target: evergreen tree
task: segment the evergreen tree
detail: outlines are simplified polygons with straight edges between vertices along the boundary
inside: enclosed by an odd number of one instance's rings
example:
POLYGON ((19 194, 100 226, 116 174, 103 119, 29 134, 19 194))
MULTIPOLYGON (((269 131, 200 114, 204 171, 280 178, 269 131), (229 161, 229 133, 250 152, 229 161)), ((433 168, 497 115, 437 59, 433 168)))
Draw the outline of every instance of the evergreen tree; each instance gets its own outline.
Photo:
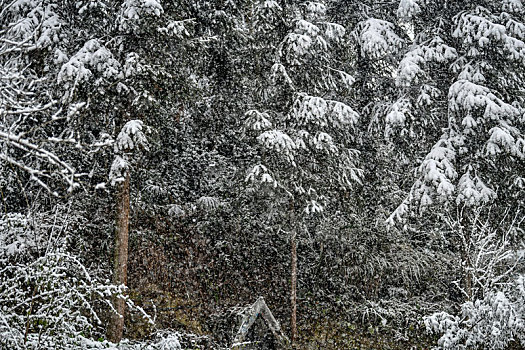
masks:
MULTIPOLYGON (((261 162, 249 170, 246 180, 256 184, 263 191, 274 198, 273 210, 280 208, 286 213, 281 219, 281 224, 290 234, 291 246, 292 342, 297 338, 296 319, 296 298, 297 264, 296 235, 303 236, 308 218, 322 212, 329 204, 334 191, 351 189, 361 178, 361 170, 355 165, 358 152, 351 147, 353 139, 352 129, 357 124, 358 114, 347 103, 319 96, 324 93, 330 94, 330 89, 345 91, 350 88, 353 78, 347 73, 338 69, 337 62, 331 54, 332 46, 335 50, 344 39, 345 29, 341 25, 325 21, 326 5, 316 2, 304 2, 285 9, 299 16, 291 20, 291 29, 277 46, 271 71, 272 85, 267 98, 257 104, 270 107, 269 111, 249 110, 246 114, 245 129, 258 133, 257 139, 262 148, 261 162)), ((270 8, 266 1, 260 7, 270 8)))

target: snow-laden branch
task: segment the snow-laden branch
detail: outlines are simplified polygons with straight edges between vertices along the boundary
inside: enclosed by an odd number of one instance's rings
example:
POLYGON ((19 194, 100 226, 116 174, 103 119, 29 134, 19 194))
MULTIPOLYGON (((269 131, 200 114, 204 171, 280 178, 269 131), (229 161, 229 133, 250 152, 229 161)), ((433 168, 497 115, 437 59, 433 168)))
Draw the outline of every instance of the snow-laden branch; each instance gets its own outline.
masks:
MULTIPOLYGON (((62 160, 55 154, 19 135, 13 135, 0 130, 0 142, 2 142, 8 146, 15 147, 23 151, 33 155, 37 158, 57 168, 56 174, 60 176, 68 185, 68 191, 72 191, 77 185, 74 179, 75 177, 75 170, 67 163, 62 160)), ((39 177, 50 176, 41 170, 33 168, 18 161, 4 153, 0 153, 0 159, 12 164, 29 173, 36 182, 48 191, 51 192, 48 186, 41 181, 39 177)))

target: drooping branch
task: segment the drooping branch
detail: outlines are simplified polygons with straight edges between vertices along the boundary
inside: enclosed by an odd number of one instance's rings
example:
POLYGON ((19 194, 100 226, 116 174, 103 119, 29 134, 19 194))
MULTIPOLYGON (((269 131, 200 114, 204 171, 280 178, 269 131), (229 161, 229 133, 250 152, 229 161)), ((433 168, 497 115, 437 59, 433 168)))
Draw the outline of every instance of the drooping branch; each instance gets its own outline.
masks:
MULTIPOLYGON (((72 190, 76 187, 75 176, 75 171, 69 164, 62 160, 55 154, 19 135, 14 135, 0 130, 0 142, 12 147, 15 147, 27 153, 33 155, 37 158, 57 168, 57 172, 53 172, 59 175, 68 185, 68 191, 72 190)), ((50 175, 41 170, 32 168, 24 164, 5 154, 0 154, 0 159, 12 164, 29 173, 42 187, 51 192, 48 186, 43 183, 38 177, 48 176, 50 175)))

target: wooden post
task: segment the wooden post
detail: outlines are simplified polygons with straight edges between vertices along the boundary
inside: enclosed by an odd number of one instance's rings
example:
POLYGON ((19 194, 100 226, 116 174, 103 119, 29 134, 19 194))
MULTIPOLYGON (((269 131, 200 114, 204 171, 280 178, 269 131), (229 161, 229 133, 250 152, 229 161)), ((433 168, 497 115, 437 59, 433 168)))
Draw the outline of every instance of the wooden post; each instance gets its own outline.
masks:
MULTIPOLYGON (((117 196, 116 220, 115 233, 114 262, 113 283, 117 285, 127 285, 128 244, 129 238, 130 191, 130 176, 129 171, 126 171, 125 179, 122 183, 118 185, 117 196)), ((107 332, 108 340, 115 343, 119 343, 123 335, 124 323, 124 318, 126 307, 125 299, 115 296, 113 299, 113 304, 118 314, 112 313, 107 332)))
POLYGON ((297 299, 296 295, 297 285, 297 260, 296 237, 296 231, 293 229, 291 237, 291 337, 292 345, 296 341, 297 337, 297 299))

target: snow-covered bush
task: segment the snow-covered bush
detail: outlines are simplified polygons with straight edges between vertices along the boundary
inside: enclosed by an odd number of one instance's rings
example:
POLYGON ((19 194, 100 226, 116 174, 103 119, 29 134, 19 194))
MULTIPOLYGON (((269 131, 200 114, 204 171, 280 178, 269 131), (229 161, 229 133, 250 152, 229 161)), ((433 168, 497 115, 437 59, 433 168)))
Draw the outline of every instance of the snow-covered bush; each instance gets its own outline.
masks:
POLYGON ((429 331, 442 334, 435 349, 506 349, 510 343, 516 342, 525 347, 525 338, 524 334, 525 324, 525 275, 520 275, 514 282, 501 291, 493 291, 489 293, 482 299, 466 302, 461 305, 461 314, 456 316, 444 312, 436 313, 425 319, 425 325, 429 331))
MULTIPOLYGON (((448 221, 460 251, 462 261, 461 265, 462 279, 453 282, 461 292, 465 300, 460 306, 461 311, 456 315, 445 312, 437 312, 425 318, 425 325, 428 331, 441 334, 437 349, 465 349, 469 348, 498 349, 505 349, 509 343, 516 341, 525 344, 523 335, 525 312, 525 277, 522 272, 524 252, 511 243, 521 238, 523 217, 518 210, 509 224, 501 220, 491 225, 488 219, 483 219, 484 210, 476 209, 470 217, 448 221)), ((507 210, 505 216, 509 216, 507 210)))
POLYGON ((60 214, 44 216, 17 214, 4 214, 0 220, 0 349, 70 349, 87 348, 104 344, 91 339, 98 339, 104 332, 103 320, 108 312, 116 312, 110 301, 113 296, 125 298, 129 307, 142 313, 145 318, 150 319, 141 309, 133 305, 132 301, 124 295, 125 287, 110 284, 95 277, 78 257, 68 251, 67 217, 60 214))
POLYGON ((100 302, 111 307, 108 297, 123 292, 120 287, 102 283, 93 278, 80 261, 74 256, 65 252, 56 251, 47 253, 33 261, 26 263, 11 264, 4 267, 0 270, 1 279, 0 284, 0 317, 2 321, 0 325, 0 335, 2 346, 12 349, 35 349, 40 348, 51 349, 65 349, 79 347, 83 344, 85 338, 96 334, 96 328, 101 326, 102 322, 99 316, 100 302))
POLYGON ((28 219, 26 216, 19 213, 8 213, 0 217, 0 262, 2 262, 16 254, 21 254, 27 249, 37 244, 39 239, 37 236, 32 235, 28 232, 27 227, 29 224, 28 219))

